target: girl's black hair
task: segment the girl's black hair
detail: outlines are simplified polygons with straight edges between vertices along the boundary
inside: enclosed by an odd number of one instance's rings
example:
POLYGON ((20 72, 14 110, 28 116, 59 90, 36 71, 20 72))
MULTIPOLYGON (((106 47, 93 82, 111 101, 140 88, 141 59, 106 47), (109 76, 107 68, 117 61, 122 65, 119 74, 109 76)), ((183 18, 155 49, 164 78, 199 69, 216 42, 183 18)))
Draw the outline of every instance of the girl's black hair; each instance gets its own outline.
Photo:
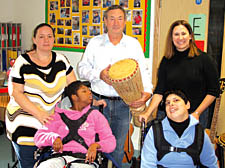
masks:
POLYGON ((85 85, 82 81, 76 80, 78 81, 75 81, 69 84, 65 89, 65 96, 69 96, 67 97, 69 98, 72 105, 73 105, 72 96, 73 95, 77 95, 77 91, 79 90, 81 86, 85 86, 85 85))

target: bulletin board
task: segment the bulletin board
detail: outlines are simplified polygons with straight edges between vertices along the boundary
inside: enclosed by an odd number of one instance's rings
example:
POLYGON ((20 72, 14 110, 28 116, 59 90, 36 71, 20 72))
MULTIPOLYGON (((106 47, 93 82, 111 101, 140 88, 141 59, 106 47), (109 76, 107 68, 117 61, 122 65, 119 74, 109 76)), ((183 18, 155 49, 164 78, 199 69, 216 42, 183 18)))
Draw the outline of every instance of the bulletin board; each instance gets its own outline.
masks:
POLYGON ((110 6, 114 4, 118 4, 124 7, 126 12, 127 18, 126 26, 123 32, 128 35, 138 39, 143 49, 146 58, 150 57, 149 56, 149 38, 150 28, 151 0, 46 0, 46 9, 45 13, 46 19, 46 23, 48 23, 52 26, 55 31, 55 37, 54 50, 59 50, 72 51, 83 52, 88 43, 89 40, 93 37, 106 32, 105 23, 104 25, 103 17, 105 10, 110 6))

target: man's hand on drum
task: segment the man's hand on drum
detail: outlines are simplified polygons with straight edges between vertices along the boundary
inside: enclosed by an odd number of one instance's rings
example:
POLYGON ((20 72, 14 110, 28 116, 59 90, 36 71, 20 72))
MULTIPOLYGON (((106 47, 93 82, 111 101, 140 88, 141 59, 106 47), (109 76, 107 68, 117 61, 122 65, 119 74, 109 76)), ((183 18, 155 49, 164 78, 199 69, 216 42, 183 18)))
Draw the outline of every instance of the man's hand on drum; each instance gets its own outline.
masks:
POLYGON ((135 108, 141 107, 143 105, 148 101, 151 96, 151 94, 147 92, 143 92, 141 93, 142 95, 141 99, 135 101, 129 104, 130 107, 135 108))
POLYGON ((110 70, 111 65, 107 65, 109 66, 107 67, 101 71, 100 75, 100 79, 104 80, 103 81, 109 85, 112 85, 111 81, 108 74, 109 72, 109 68, 110 70))
POLYGON ((90 145, 87 152, 85 162, 89 161, 87 162, 91 163, 94 162, 95 158, 96 160, 97 149, 100 149, 101 147, 98 143, 94 143, 90 145))

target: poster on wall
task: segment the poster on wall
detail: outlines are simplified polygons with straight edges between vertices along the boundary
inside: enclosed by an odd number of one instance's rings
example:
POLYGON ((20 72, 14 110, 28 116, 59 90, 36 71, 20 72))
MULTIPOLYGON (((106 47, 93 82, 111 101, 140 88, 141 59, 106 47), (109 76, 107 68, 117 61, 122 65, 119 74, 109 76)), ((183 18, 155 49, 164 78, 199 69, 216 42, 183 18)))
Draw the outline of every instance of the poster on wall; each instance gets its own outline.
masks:
POLYGON ((121 5, 126 11, 127 19, 126 25, 124 31, 124 33, 137 39, 140 43, 147 58, 149 55, 149 44, 150 22, 150 0, 46 0, 46 23, 48 23, 54 28, 55 32, 55 37, 54 50, 61 50, 83 52, 89 41, 93 37, 107 32, 104 22, 104 13, 107 8, 112 5, 115 4, 121 5))

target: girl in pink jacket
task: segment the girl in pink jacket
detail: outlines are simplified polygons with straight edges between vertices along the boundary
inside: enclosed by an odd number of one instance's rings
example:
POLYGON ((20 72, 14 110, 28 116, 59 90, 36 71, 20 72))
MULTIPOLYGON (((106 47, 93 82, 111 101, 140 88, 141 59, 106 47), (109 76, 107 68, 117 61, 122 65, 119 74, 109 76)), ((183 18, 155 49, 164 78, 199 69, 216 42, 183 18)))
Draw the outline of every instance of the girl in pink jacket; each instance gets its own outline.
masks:
MULTIPOLYGON (((55 108, 55 113, 53 116, 53 120, 45 125, 40 129, 36 133, 34 139, 35 143, 39 148, 46 146, 52 146, 55 152, 59 152, 64 153, 64 152, 81 153, 86 154, 85 161, 91 163, 95 160, 96 156, 97 150, 101 150, 102 152, 109 153, 113 152, 116 146, 116 141, 106 118, 98 110, 94 110, 90 107, 93 100, 91 90, 80 81, 75 81, 68 86, 65 91, 68 97, 64 98, 55 108), (96 133, 97 133, 99 137, 99 141, 95 141, 96 133)), ((43 162, 39 166, 39 168, 44 167, 48 167, 54 165, 57 167, 62 167, 65 165, 65 161, 60 158, 53 158, 43 162)), ((75 158, 71 156, 66 156, 62 158, 64 158, 69 162, 75 158)))

